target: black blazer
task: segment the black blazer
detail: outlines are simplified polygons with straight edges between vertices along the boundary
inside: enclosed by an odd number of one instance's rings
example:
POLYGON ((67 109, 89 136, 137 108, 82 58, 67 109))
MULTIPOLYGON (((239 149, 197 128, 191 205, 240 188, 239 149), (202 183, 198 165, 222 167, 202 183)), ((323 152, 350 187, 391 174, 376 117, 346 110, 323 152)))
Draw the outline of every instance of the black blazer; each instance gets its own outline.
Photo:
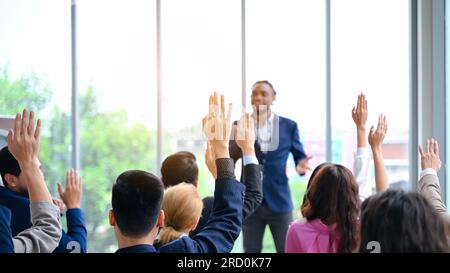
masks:
MULTIPOLYGON (((247 164, 244 168, 242 179, 245 186, 244 198, 243 205, 243 218, 244 220, 255 211, 255 210, 261 203, 263 198, 262 191, 262 173, 260 165, 252 164, 247 164)), ((213 208, 214 196, 208 196, 203 199, 203 208, 200 220, 195 230, 191 232, 191 236, 197 234, 204 227, 210 218, 213 208)))

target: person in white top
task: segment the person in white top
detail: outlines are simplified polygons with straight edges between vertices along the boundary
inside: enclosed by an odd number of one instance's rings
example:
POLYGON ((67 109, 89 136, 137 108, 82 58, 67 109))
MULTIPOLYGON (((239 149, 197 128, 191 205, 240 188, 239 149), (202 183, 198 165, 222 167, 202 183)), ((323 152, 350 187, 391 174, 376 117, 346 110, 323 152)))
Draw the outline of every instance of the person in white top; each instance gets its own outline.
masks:
POLYGON ((389 186, 387 172, 384 163, 382 151, 382 144, 387 131, 387 126, 386 117, 382 114, 380 114, 376 131, 372 125, 367 139, 366 136, 366 124, 368 115, 367 102, 363 93, 358 95, 357 106, 352 109, 352 117, 357 129, 357 151, 355 157, 353 169, 355 178, 359 186, 359 195, 362 202, 373 193, 372 192, 373 184, 370 177, 370 152, 368 146, 368 142, 370 144, 374 161, 375 171, 375 184, 376 192, 381 192, 386 190, 389 186))

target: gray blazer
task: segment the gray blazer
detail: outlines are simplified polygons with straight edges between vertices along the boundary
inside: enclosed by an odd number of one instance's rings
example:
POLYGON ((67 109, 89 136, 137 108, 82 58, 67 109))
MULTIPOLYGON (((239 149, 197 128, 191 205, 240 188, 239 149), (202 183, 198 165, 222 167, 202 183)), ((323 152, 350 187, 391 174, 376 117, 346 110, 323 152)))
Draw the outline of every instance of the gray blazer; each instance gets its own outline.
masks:
POLYGON ((424 196, 428 199, 431 204, 442 217, 444 221, 447 236, 450 241, 450 214, 447 213, 447 209, 441 198, 440 192, 440 188, 438 176, 433 174, 426 174, 419 179, 418 184, 418 191, 424 196))
POLYGON ((52 204, 47 202, 31 202, 30 207, 33 226, 21 232, 13 238, 14 249, 15 253, 51 253, 58 245, 61 238, 62 232, 61 224, 60 223, 59 208, 52 204))

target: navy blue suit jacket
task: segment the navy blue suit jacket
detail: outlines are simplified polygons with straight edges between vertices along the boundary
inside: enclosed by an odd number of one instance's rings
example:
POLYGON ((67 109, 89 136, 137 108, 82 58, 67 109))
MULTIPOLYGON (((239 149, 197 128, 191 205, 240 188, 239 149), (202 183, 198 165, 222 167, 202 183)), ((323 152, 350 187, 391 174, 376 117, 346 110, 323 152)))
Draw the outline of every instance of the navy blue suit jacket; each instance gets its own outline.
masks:
POLYGON ((11 217, 11 213, 9 209, 1 205, 0 206, 0 253, 14 253, 14 248, 12 240, 11 228, 10 225, 11 217))
POLYGON ((243 203, 244 185, 235 179, 225 178, 217 179, 215 186, 213 212, 206 226, 196 235, 192 237, 184 236, 166 244, 161 246, 156 250, 152 245, 140 245, 119 249, 116 253, 136 253, 149 252, 172 253, 227 253, 231 251, 238 236, 241 230, 242 222, 242 209, 243 203))
POLYGON ((153 245, 150 245, 142 244, 140 245, 136 245, 119 249, 115 252, 118 253, 156 253, 157 251, 153 245))
MULTIPOLYGON (((303 147, 299 137, 299 130, 296 122, 287 118, 275 115, 274 117, 272 135, 272 146, 270 151, 263 153, 258 142, 255 142, 255 151, 260 165, 263 165, 263 201, 268 205, 271 210, 278 213, 291 212, 293 209, 291 194, 286 173, 286 165, 289 153, 292 153, 296 166, 301 159, 306 157, 303 147)), ((230 157, 237 161, 243 154, 233 139, 229 144, 230 153, 230 157)))
MULTIPOLYGON (((12 236, 15 236, 19 233, 31 227, 32 226, 31 219, 29 198, 12 191, 5 187, 0 186, 0 204, 1 204, 11 210, 11 224, 12 236)), ((85 254, 87 246, 86 242, 87 232, 84 223, 84 217, 81 209, 68 209, 66 213, 67 219, 68 232, 62 231, 62 236, 59 245, 54 251, 54 253, 66 253, 75 250, 69 245, 69 242, 74 241, 79 243, 81 252, 85 254)))

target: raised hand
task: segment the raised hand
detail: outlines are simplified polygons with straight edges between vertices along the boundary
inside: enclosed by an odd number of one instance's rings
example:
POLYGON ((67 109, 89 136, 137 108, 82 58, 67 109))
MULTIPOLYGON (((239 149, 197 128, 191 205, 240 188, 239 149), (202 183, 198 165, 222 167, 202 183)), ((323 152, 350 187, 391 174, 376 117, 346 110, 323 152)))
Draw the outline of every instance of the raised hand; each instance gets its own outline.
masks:
POLYGON ((219 96, 217 92, 215 92, 214 95, 210 96, 209 103, 209 109, 208 114, 203 120, 203 131, 207 139, 210 143, 214 153, 216 159, 221 158, 229 158, 228 144, 229 142, 231 130, 231 121, 232 105, 230 102, 228 110, 226 113, 225 100, 223 95, 220 96, 220 103, 219 100, 219 96))
POLYGON ((83 182, 82 179, 73 168, 67 172, 66 177, 66 188, 64 191, 62 185, 58 182, 58 191, 61 198, 68 209, 76 208, 80 208, 80 203, 82 192, 82 186, 83 182))
POLYGON ((367 100, 365 99, 365 95, 362 93, 358 95, 357 104, 356 108, 354 107, 353 106, 352 113, 352 118, 357 128, 357 147, 366 147, 367 145, 366 132, 366 123, 368 115, 367 106, 367 100))
POLYGON ((356 108, 354 107, 353 106, 352 113, 352 117, 354 122, 358 129, 363 129, 365 130, 368 114, 367 107, 367 100, 365 99, 365 95, 362 93, 358 95, 357 104, 356 108))
POLYGON ((439 156, 439 149, 438 142, 434 139, 432 138, 427 140, 425 152, 423 149, 421 145, 419 145, 419 152, 421 156, 421 164, 422 170, 429 168, 430 168, 434 169, 437 173, 440 169, 442 164, 440 159, 439 156))
POLYGON ((255 132, 254 120, 249 114, 245 113, 241 118, 237 125, 233 125, 233 135, 234 133, 236 143, 242 151, 243 155, 255 155, 255 151, 254 146, 256 137, 255 132))
POLYGON ((52 198, 45 183, 43 175, 39 167, 40 165, 38 158, 40 143, 40 131, 41 123, 39 119, 35 129, 34 124, 34 112, 31 112, 28 117, 28 110, 24 110, 22 114, 18 113, 15 119, 14 129, 10 129, 8 134, 7 141, 9 150, 18 162, 21 170, 21 176, 26 183, 30 200, 32 202, 45 202, 52 203, 52 198))
POLYGON ((373 151, 375 148, 377 151, 381 151, 381 147, 384 139, 387 132, 387 127, 386 116, 382 114, 380 114, 377 127, 375 131, 374 130, 374 126, 371 127, 368 138, 369 143, 371 146, 373 151))
POLYGON ((40 131, 41 123, 38 118, 37 124, 35 129, 34 124, 34 113, 32 110, 28 118, 28 111, 23 109, 23 114, 17 113, 14 125, 14 129, 10 129, 8 134, 7 141, 9 150, 21 166, 28 163, 34 163, 38 164, 38 160, 37 157, 39 152, 40 142, 40 131))

